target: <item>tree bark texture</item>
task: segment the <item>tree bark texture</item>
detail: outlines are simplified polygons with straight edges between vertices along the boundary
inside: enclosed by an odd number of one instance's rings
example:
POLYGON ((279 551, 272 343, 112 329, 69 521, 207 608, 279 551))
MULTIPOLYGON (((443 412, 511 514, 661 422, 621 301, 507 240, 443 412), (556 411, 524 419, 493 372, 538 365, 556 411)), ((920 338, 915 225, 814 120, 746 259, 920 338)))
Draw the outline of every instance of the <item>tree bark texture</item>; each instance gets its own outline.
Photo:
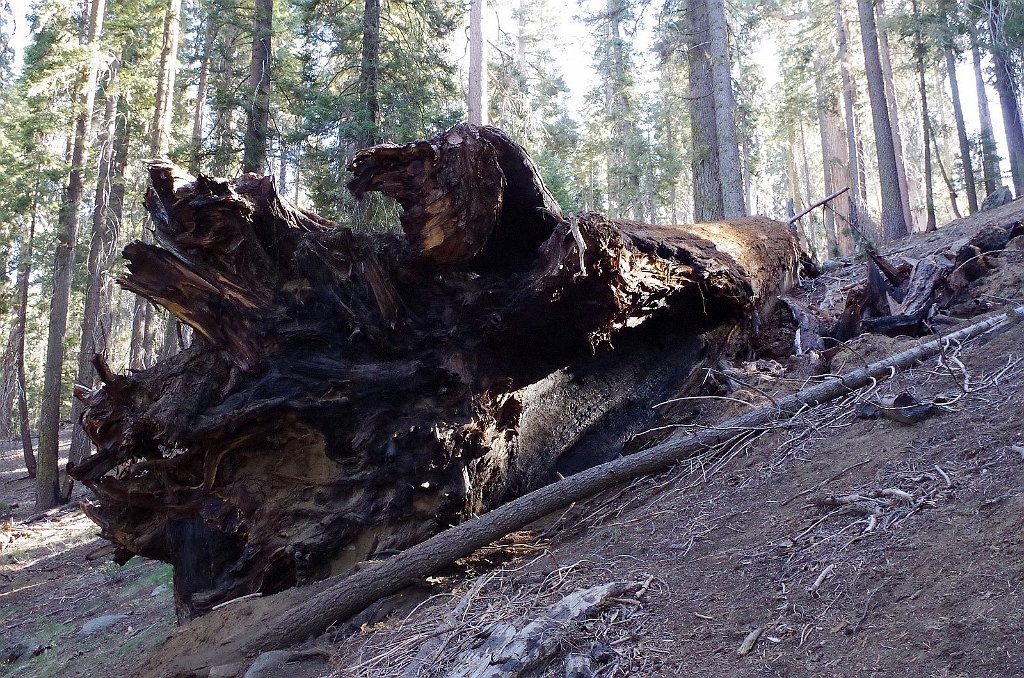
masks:
POLYGON ((873 121, 881 193, 882 215, 882 225, 886 239, 894 239, 908 234, 908 227, 904 214, 902 197, 890 119, 879 52, 876 24, 872 0, 858 0, 858 4, 866 74, 873 121))
POLYGON ((18 325, 16 321, 11 327, 0 364, 0 440, 6 440, 11 437, 13 430, 13 414, 18 386, 17 373, 17 361, 18 325))
POLYGON ((707 9, 712 75, 715 109, 715 125, 718 142, 716 148, 718 156, 724 219, 733 219, 746 216, 741 163, 735 117, 736 105, 733 90, 729 50, 728 31, 724 0, 705 0, 707 9))
POLYGON ((840 66, 844 113, 845 119, 848 162, 851 191, 849 195, 855 197, 860 194, 858 151, 855 114, 856 92, 850 71, 848 41, 846 23, 842 14, 841 0, 833 0, 835 18, 837 34, 837 57, 840 66))
POLYGON ((608 147, 606 151, 607 185, 607 211, 609 216, 629 218, 631 210, 634 218, 643 213, 643 204, 639 198, 641 178, 635 169, 637 160, 635 149, 631 152, 629 148, 636 135, 628 92, 626 41, 622 37, 622 26, 628 6, 623 0, 608 0, 606 6, 608 64, 602 70, 605 92, 605 113, 609 124, 608 147))
POLYGON ((91 55, 81 74, 82 94, 78 102, 79 110, 75 126, 70 174, 59 214, 58 233, 53 270, 53 286, 49 316, 42 400, 40 406, 39 437, 36 484, 36 507, 41 510, 55 506, 59 500, 58 445, 60 410, 62 395, 62 372, 65 354, 65 342, 72 281, 72 270, 80 220, 79 214, 84 192, 84 183, 99 60, 98 38, 102 30, 105 7, 105 0, 92 0, 86 41, 91 55))
POLYGON ((687 45, 690 103, 694 220, 700 222, 720 220, 724 218, 718 150, 718 136, 711 59, 709 48, 708 8, 706 0, 687 0, 687 12, 689 44, 687 45))
POLYGON ((360 132, 358 136, 359 142, 366 148, 379 142, 379 119, 380 115, 378 91, 380 60, 380 0, 365 0, 363 15, 362 54, 359 83, 360 99, 364 108, 360 132))
MULTIPOLYGON (((163 158, 168 155, 170 146, 170 132, 172 128, 176 73, 178 68, 177 54, 180 37, 181 0, 167 0, 157 91, 157 96, 151 142, 151 153, 153 158, 163 158)), ((157 346, 155 336, 156 326, 155 309, 148 305, 143 307, 146 314, 145 323, 149 330, 144 333, 144 342, 149 341, 153 342, 149 349, 151 354, 157 350, 162 358, 172 354, 176 351, 175 323, 169 319, 163 326, 163 336, 157 346)))
MULTIPOLYGON (((824 76, 827 72, 826 64, 819 58, 816 82, 819 125, 822 149, 823 174, 825 194, 830 195, 843 188, 851 187, 849 167, 841 131, 837 97, 829 88, 824 76)), ((850 203, 849 194, 843 194, 832 201, 826 209, 826 236, 832 249, 830 256, 844 256, 854 251, 854 244, 850 224, 850 203)))
POLYGON ((196 345, 144 372, 115 375, 97 358, 103 386, 80 394, 87 406, 83 424, 99 451, 70 470, 97 495, 86 509, 124 561, 134 553, 174 563, 176 604, 181 618, 196 616, 229 599, 254 592, 270 593, 347 571, 361 560, 384 557, 550 481, 559 467, 568 472, 614 457, 637 427, 651 425, 651 404, 677 390, 688 377, 795 280, 799 250, 787 226, 762 218, 684 226, 652 226, 585 213, 564 218, 523 150, 495 128, 460 125, 430 140, 358 152, 350 167, 352 192, 382 191, 403 205, 403 235, 353 232, 291 206, 276 194, 272 180, 247 174, 231 181, 192 177, 163 162, 152 165, 147 204, 157 229, 157 244, 132 243, 124 250, 130 266, 122 285, 165 307, 195 330, 196 345))
POLYGON ((17 375, 17 399, 19 414, 19 430, 25 464, 29 477, 35 477, 37 470, 36 458, 32 446, 26 388, 25 357, 25 338, 27 323, 28 298, 36 224, 37 206, 34 201, 27 234, 23 235, 16 286, 17 302, 17 314, 15 319, 17 332, 15 347, 15 356, 17 375))
POLYGON ((982 70, 980 49, 977 44, 977 35, 972 33, 972 62, 975 81, 982 149, 984 184, 987 196, 999 188, 1002 184, 998 158, 998 151, 991 115, 987 89, 982 70))
POLYGON ((1013 77, 1006 60, 998 49, 993 49, 992 54, 995 86, 999 97, 1002 114, 1015 197, 1024 196, 1024 125, 1022 121, 1021 110, 1013 77))
POLYGON ((973 167, 972 162, 970 145, 968 139, 956 73, 956 57, 951 46, 946 46, 944 50, 953 108, 965 185, 968 201, 969 214, 978 211, 979 204, 973 167))
POLYGON ((203 155, 203 124, 207 97, 212 51, 219 27, 219 23, 211 11, 204 14, 205 25, 196 100, 193 112, 193 122, 191 136, 191 148, 189 170, 193 173, 197 174, 201 171, 203 155))
MULTIPOLYGON (((915 32, 915 58, 918 74, 918 81, 921 104, 924 161, 925 205, 926 215, 925 232, 931 232, 937 229, 937 225, 934 198, 932 160, 930 138, 930 114, 927 93, 925 59, 926 49, 921 31, 919 27, 915 32)), ((913 0, 912 7, 916 22, 920 22, 918 0, 913 0)))
MULTIPOLYGON (((100 138, 99 164, 92 222, 92 233, 87 263, 88 275, 80 333, 81 337, 75 383, 90 388, 95 385, 95 373, 91 364, 92 357, 103 342, 97 339, 98 322, 101 315, 102 278, 113 259, 113 245, 116 239, 117 227, 107 218, 113 182, 114 149, 117 135, 123 134, 124 120, 120 123, 121 130, 116 129, 119 96, 117 79, 120 63, 116 61, 111 68, 111 76, 106 88, 105 110, 100 138)), ((77 464, 87 455, 91 444, 81 427, 74 427, 68 461, 77 464)), ((72 404, 71 421, 78 421, 82 412, 81 402, 76 399, 72 404)), ((62 494, 66 500, 70 497, 71 484, 68 478, 62 494)))
POLYGON ((272 73, 271 66, 271 48, 274 0, 256 0, 254 11, 253 42, 250 64, 250 80, 251 100, 247 108, 247 125, 244 142, 243 172, 263 173, 267 171, 267 163, 272 73))
POLYGON ((180 31, 181 0, 167 0, 165 11, 163 37, 159 65, 153 123, 151 133, 150 148, 151 158, 162 158, 167 156, 170 145, 170 133, 172 125, 175 84, 178 62, 177 55, 180 31))
MULTIPOLYGON (((877 31, 879 47, 879 53, 882 69, 882 78, 885 89, 885 96, 893 139, 893 145, 898 181, 900 189, 900 198, 904 216, 904 220, 908 231, 913 231, 915 223, 912 206, 911 183, 907 175, 897 103, 897 96, 891 58, 891 52, 887 30, 884 23, 882 28, 877 31)), ((877 0, 876 9, 877 15, 885 18, 883 0, 877 0)), ((915 181, 914 186, 918 187, 915 181)))
POLYGON ((957 219, 962 218, 958 205, 956 188, 948 172, 942 159, 942 153, 938 143, 938 139, 932 126, 930 120, 925 120, 929 139, 931 139, 935 162, 939 166, 940 174, 947 188, 952 210, 957 219))
POLYGON ((469 57, 468 104, 468 119, 471 124, 484 125, 488 123, 489 110, 487 72, 487 45, 484 33, 484 25, 486 6, 485 0, 471 0, 470 5, 469 43, 470 53, 469 57))

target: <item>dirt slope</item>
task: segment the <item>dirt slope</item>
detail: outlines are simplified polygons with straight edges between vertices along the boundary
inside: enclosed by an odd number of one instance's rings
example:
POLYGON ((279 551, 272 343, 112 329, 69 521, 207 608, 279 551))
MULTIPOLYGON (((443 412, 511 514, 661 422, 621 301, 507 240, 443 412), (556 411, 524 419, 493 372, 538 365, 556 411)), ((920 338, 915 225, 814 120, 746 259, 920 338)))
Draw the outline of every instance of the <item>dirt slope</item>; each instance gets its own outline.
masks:
MULTIPOLYGON (((447 676, 502 623, 521 628, 572 592, 613 581, 636 581, 643 590, 610 601, 591 617, 559 627, 555 657, 523 675, 780 676, 1006 676, 1024 673, 1021 594, 1024 451, 1020 403, 1024 401, 1024 328, 1024 322, 998 334, 985 335, 880 385, 803 413, 662 474, 614 489, 506 539, 305 648, 304 654, 263 657, 263 676, 447 676), (855 416, 858 402, 906 391, 941 404, 933 416, 913 425, 855 416), (751 649, 742 658, 736 654, 746 638, 751 649)), ((173 610, 166 567, 132 561, 124 568, 84 557, 101 546, 90 523, 73 507, 36 517, 16 449, 4 452, 0 493, 5 524, 0 553, 1 676, 129 676, 173 629, 173 610), (126 615, 88 636, 79 634, 86 622, 117 613, 126 615), (15 662, 2 663, 19 647, 27 648, 15 662)), ((687 426, 709 425, 813 380, 806 361, 752 357, 750 361, 722 367, 737 388, 727 398, 680 402, 674 413, 687 426)), ((1024 200, 899 243, 890 257, 918 257, 947 247, 990 224, 1024 219, 1024 200)), ((1013 249, 991 275, 974 284, 975 314, 1024 302, 1024 251, 1013 249)), ((842 308, 848 286, 864 276, 863 262, 842 262, 799 292, 828 309, 842 308)), ((851 368, 899 350, 910 340, 863 335, 836 358, 835 369, 851 368)), ((765 342, 788 344, 786 332, 765 342)))
MULTIPOLYGON (((93 676, 129 676, 141 658, 160 645, 174 626, 170 566, 135 558, 122 568, 102 557, 87 559, 108 543, 97 536, 98 528, 77 507, 88 492, 76 485, 72 504, 40 514, 34 510, 34 481, 27 478, 20 443, 0 442, 0 676, 48 677, 93 676)), ((61 435, 61 454, 66 457, 71 429, 61 435)))
MULTIPOLYGON (((909 676, 1007 676, 1024 674, 1022 577, 1023 573, 1024 437, 1020 402, 1024 402, 1024 323, 1000 334, 983 336, 880 385, 817 408, 671 472, 611 491, 519 537, 520 558, 504 567, 438 582, 435 595, 413 612, 392 615, 333 645, 332 671, 339 676, 446 675, 502 621, 521 627, 540 616, 545 607, 574 591, 618 579, 649 583, 645 597, 607 605, 599 616, 564 627, 558 657, 535 675, 794 676, 904 675, 909 676), (941 404, 934 415, 914 425, 856 417, 857 403, 903 392, 941 404), (743 642, 757 637, 746 656, 737 656, 743 642)), ((762 360, 735 366, 732 376, 750 385, 730 395, 761 406, 772 395, 791 392, 806 382, 798 360, 785 365, 762 360)), ((1024 251, 1006 251, 1002 265, 973 289, 979 312, 1024 302, 1024 251)), ((1021 219, 1024 205, 1012 205, 900 243, 892 257, 918 257, 944 248, 988 224, 1021 219)), ((841 309, 846 285, 863 278, 863 264, 849 262, 806 286, 802 294, 841 309)), ((849 369, 905 348, 910 340, 864 335, 835 360, 835 367, 849 369)), ((690 407, 689 420, 710 422, 744 411, 746 404, 710 400, 690 407)))

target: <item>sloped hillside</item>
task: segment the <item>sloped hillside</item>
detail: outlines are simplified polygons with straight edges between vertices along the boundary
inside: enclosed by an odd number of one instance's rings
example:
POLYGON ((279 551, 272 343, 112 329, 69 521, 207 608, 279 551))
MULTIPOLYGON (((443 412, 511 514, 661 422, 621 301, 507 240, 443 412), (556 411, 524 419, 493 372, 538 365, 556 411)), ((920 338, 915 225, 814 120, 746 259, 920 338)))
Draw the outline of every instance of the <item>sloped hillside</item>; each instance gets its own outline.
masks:
MULTIPOLYGON (((281 676, 533 676, 1016 675, 1024 671, 1020 640, 1024 615, 1021 597, 1024 451, 1020 404, 1024 398, 1024 324, 1013 321, 866 388, 760 427, 751 428, 664 473, 614 488, 519 531, 299 647, 216 668, 210 675, 281 676), (914 398, 909 424, 887 404, 897 395, 914 398)), ((103 546, 76 510, 34 515, 28 485, 18 479, 17 451, 4 452, 9 493, 0 599, 8 619, 3 672, 13 675, 167 675, 175 656, 203 650, 213 640, 184 630, 172 633, 167 569, 133 561, 123 570, 85 557, 103 546), (106 616, 109 625, 84 634, 87 623, 106 616)), ((669 426, 638 437, 637 449, 679 430, 700 431, 829 377, 822 370, 847 371, 915 345, 916 339, 864 333, 837 349, 793 355, 797 328, 787 308, 811 308, 819 318, 836 318, 865 276, 865 261, 831 262, 821 276, 803 283, 789 303, 763 322, 759 352, 724 361, 705 375, 702 394, 664 405, 669 426)), ((1001 252, 984 257, 985 271, 967 285, 957 303, 930 321, 939 333, 1024 304, 1024 238, 1017 237, 1001 252)), ((882 256, 894 266, 961 249, 970 238, 990 225, 1004 227, 1024 219, 1023 201, 900 242, 882 256)), ((249 600, 219 610, 244 622, 249 600)))
MULTIPOLYGON (((335 676, 541 675, 751 676, 756 675, 1019 675, 1024 669, 1020 640, 1024 616, 1021 594, 1024 451, 1020 404, 1024 399, 1024 327, 1019 323, 957 346, 891 379, 814 408, 683 463, 667 473, 619 487, 515 536, 458 571, 440 577, 416 608, 373 619, 326 647, 335 676), (545 627, 541 636, 558 638, 548 657, 510 673, 501 648, 511 633, 557 612, 552 606, 577 592, 614 581, 635 584, 574 620, 545 627), (904 392, 935 409, 913 425, 877 416, 867 406, 904 392), (480 673, 464 672, 468 662, 490 654, 489 668, 480 673)), ((804 358, 723 364, 724 379, 737 388, 727 395, 677 403, 680 418, 696 430, 814 381, 804 358)), ((1024 242, 1013 239, 990 273, 971 284, 972 310, 958 309, 963 316, 1024 304, 1024 242)), ((896 262, 947 250, 987 226, 1019 221, 1024 208, 1019 202, 904 241, 884 256, 896 262)), ((844 262, 802 288, 798 295, 824 308, 841 307, 850 285, 864 278, 864 262, 844 262)), ((852 368, 902 350, 915 340, 862 334, 832 359, 834 371, 852 368)))

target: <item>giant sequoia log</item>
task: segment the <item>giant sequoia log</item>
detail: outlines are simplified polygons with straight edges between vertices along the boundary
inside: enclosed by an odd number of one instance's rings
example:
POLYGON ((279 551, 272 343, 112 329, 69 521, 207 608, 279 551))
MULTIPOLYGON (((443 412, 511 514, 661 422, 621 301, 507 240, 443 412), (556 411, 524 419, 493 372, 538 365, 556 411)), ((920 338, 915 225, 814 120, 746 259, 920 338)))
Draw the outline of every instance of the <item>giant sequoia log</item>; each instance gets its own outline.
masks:
POLYGON ((355 233, 290 205, 276 194, 272 178, 246 175, 230 180, 188 176, 168 164, 154 163, 146 203, 156 227, 156 244, 133 243, 124 250, 129 269, 121 285, 164 307, 196 331, 193 347, 142 372, 119 376, 97 357, 102 387, 79 395, 87 406, 81 422, 98 450, 70 471, 96 494, 86 509, 123 561, 136 554, 173 563, 178 617, 191 618, 226 600, 254 592, 270 593, 347 571, 361 560, 384 557, 552 480, 558 468, 598 463, 620 452, 625 441, 651 420, 650 404, 678 390, 694 370, 738 335, 755 331, 757 314, 794 281, 800 252, 786 226, 763 218, 686 226, 650 226, 586 213, 564 218, 524 151, 495 128, 460 125, 426 142, 372 147, 357 154, 351 166, 353 193, 380 190, 403 205, 402 234, 355 233))

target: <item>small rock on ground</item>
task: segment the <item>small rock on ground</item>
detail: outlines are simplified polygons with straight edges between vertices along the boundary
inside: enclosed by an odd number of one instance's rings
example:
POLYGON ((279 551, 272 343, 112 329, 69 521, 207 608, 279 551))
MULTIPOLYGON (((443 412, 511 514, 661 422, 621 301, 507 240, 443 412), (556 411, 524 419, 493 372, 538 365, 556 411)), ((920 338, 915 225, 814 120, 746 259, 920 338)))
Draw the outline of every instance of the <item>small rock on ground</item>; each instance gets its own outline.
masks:
POLYGON ((91 619, 85 623, 79 631, 77 635, 87 635, 109 628, 128 616, 124 614, 112 614, 108 615, 104 615, 91 619))

